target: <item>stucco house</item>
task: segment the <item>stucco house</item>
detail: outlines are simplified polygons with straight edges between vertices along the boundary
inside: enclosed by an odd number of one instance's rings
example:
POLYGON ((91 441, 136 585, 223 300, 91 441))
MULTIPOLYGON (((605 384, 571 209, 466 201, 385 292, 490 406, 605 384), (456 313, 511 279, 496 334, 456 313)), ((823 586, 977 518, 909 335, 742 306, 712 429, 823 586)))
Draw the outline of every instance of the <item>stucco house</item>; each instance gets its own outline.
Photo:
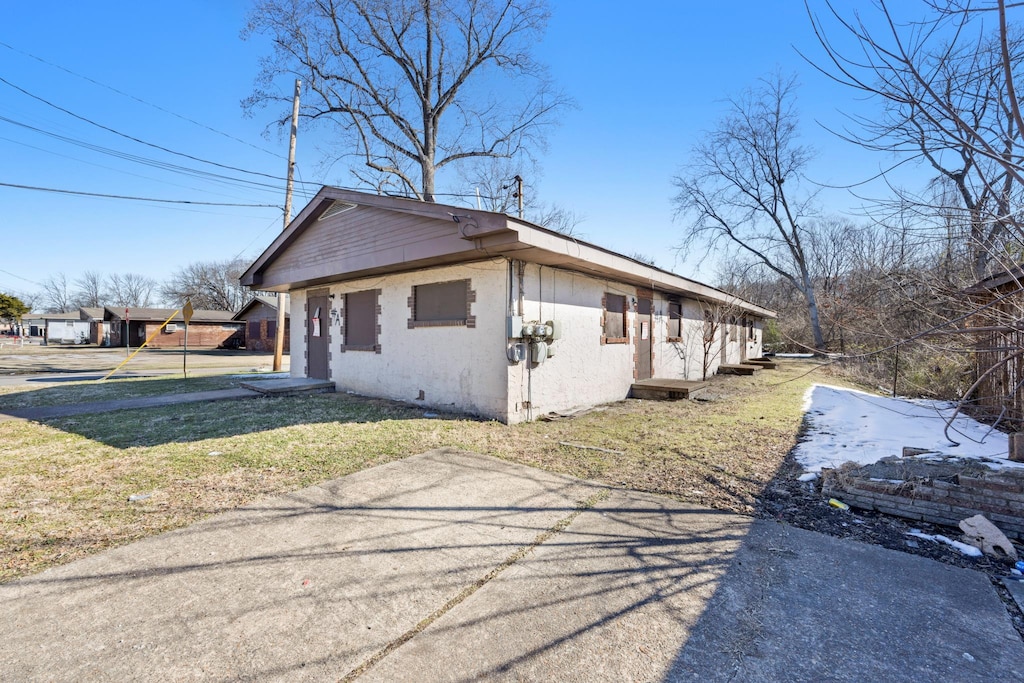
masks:
POLYGON ((291 375, 332 380, 338 389, 476 414, 514 424, 543 414, 624 399, 636 380, 654 377, 700 380, 705 369, 760 356, 764 320, 775 314, 720 290, 504 214, 324 187, 242 276, 242 284, 259 290, 291 293, 291 375), (712 314, 727 324, 708 326, 712 314), (712 326, 714 339, 704 339, 712 326))

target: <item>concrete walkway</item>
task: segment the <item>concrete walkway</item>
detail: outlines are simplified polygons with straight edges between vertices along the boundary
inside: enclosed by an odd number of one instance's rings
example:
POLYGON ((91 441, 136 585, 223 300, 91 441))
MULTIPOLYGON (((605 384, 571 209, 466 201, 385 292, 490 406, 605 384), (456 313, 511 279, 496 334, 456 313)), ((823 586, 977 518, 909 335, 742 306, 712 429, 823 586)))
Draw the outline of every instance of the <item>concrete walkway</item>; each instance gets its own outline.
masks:
POLYGON ((669 499, 613 489, 474 454, 439 449, 211 518, 203 522, 0 586, 0 671, 4 680, 129 680, 620 681, 1020 680, 1024 672, 1024 647, 986 576, 903 553, 677 503, 669 499))
POLYGON ((155 396, 50 406, 45 406, 0 410, 0 421, 11 419, 42 420, 85 414, 99 413, 120 410, 156 407, 168 405, 259 397, 261 393, 243 388, 173 394, 164 394, 155 396))
POLYGON ((93 414, 121 410, 138 409, 190 403, 255 398, 262 396, 285 396, 327 392, 335 390, 333 382, 300 378, 281 378, 277 379, 255 379, 241 384, 240 388, 148 396, 143 397, 50 406, 45 406, 0 410, 0 421, 13 419, 42 420, 86 414, 93 414))

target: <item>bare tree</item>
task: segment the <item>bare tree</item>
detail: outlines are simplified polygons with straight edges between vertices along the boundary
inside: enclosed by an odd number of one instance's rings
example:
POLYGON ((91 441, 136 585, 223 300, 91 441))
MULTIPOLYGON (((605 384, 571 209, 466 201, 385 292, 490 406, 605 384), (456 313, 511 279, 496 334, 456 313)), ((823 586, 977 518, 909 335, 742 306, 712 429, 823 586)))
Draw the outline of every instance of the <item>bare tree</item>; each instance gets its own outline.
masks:
POLYGON ((302 79, 307 93, 302 100, 302 116, 311 120, 335 123, 349 148, 341 156, 353 155, 362 159, 366 172, 353 171, 361 182, 384 192, 390 182, 423 201, 434 201, 437 173, 450 164, 479 157, 516 158, 528 145, 542 143, 543 130, 567 99, 553 90, 545 69, 534 60, 530 52, 547 24, 548 12, 545 0, 261 0, 252 12, 244 35, 269 35, 275 52, 263 61, 256 92, 245 102, 247 109, 292 100, 274 91, 274 81, 285 74, 302 79))
POLYGON ((923 321, 930 315, 940 321, 891 339, 879 353, 913 345, 973 359, 975 382, 961 398, 986 381, 981 403, 1004 402, 995 412, 1001 420, 1004 410, 1020 423, 1024 420, 1019 322, 1024 313, 1019 265, 1024 245, 1021 205, 1024 198, 1024 123, 1020 108, 1024 73, 1024 42, 1019 25, 1010 20, 1010 12, 1020 13, 1022 5, 1001 0, 925 0, 923 16, 906 17, 908 4, 876 0, 867 14, 842 14, 826 1, 827 13, 809 13, 825 55, 818 65, 821 71, 881 105, 882 116, 855 119, 856 127, 843 136, 867 148, 895 154, 897 163, 915 159, 935 171, 933 184, 915 197, 901 190, 891 204, 917 225, 923 224, 946 249, 931 278, 913 274, 893 281, 893 289, 923 321), (994 273, 1000 277, 965 290, 964 286, 994 273), (987 341, 979 327, 993 333, 987 341))
POLYGON ((107 295, 105 288, 104 276, 96 271, 85 271, 81 276, 75 279, 74 283, 76 287, 74 294, 74 302, 81 307, 103 307, 107 302, 107 295))
POLYGON ((1022 167, 1024 135, 1015 93, 1024 68, 1024 40, 1018 28, 1006 23, 1004 3, 973 3, 937 0, 930 3, 932 12, 924 21, 905 22, 883 0, 875 6, 883 21, 872 31, 860 18, 845 19, 828 4, 834 24, 830 29, 819 15, 810 15, 827 57, 821 69, 836 80, 879 100, 883 115, 852 116, 853 127, 838 135, 867 149, 892 154, 898 164, 914 159, 935 171, 935 184, 923 194, 892 186, 896 199, 881 202, 883 210, 914 211, 919 221, 944 235, 952 251, 959 252, 968 268, 964 274, 975 282, 988 274, 1008 243, 1023 237, 1016 215, 1024 189, 1022 167), (859 48, 853 57, 840 50, 829 35, 836 32, 854 37, 859 48), (985 13, 997 15, 1000 20, 994 32, 975 19, 985 13))
POLYGON ((793 103, 796 85, 794 79, 777 74, 764 79, 737 99, 730 100, 728 111, 717 124, 693 149, 691 162, 683 174, 673 180, 679 191, 674 200, 678 216, 688 221, 681 248, 684 252, 700 245, 708 251, 720 247, 749 257, 791 283, 804 299, 815 350, 825 350, 825 341, 821 330, 815 288, 806 247, 813 210, 814 193, 800 188, 804 172, 812 156, 812 149, 798 144, 798 117, 793 103))
POLYGON ((152 279, 143 275, 133 273, 115 274, 109 276, 110 299, 112 304, 119 307, 148 307, 153 305, 153 295, 157 290, 158 284, 152 279))
POLYGON ((69 311, 73 305, 73 298, 70 291, 67 277, 62 271, 49 276, 42 281, 42 291, 37 294, 42 306, 50 313, 57 313, 69 311))
POLYGON ((252 298, 254 294, 240 284, 240 278, 248 266, 248 262, 241 258, 225 261, 195 262, 177 270, 173 276, 161 288, 163 297, 177 306, 183 305, 186 299, 190 300, 195 308, 212 310, 237 311, 252 298))

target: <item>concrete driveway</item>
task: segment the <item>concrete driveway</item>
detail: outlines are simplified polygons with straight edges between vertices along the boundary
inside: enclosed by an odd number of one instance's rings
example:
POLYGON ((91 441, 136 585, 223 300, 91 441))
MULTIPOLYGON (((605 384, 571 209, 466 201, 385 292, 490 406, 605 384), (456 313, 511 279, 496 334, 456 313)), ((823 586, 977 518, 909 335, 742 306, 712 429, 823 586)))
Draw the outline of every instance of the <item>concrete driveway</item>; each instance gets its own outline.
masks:
POLYGON ((439 449, 260 503, 0 587, 0 671, 4 680, 201 680, 522 681, 1019 680, 1024 673, 1024 648, 986 576, 924 559, 766 522, 687 506, 661 497, 620 491, 474 454, 439 449))

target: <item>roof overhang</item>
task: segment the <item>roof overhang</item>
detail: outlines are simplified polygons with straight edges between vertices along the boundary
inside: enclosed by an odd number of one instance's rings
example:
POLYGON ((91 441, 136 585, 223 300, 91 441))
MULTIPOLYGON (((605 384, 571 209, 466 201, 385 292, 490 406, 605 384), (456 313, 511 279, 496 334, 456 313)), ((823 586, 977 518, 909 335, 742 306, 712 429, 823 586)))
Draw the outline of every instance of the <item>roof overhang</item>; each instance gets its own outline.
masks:
POLYGON ((734 307, 748 313, 767 318, 777 317, 774 312, 713 287, 649 265, 578 239, 503 214, 406 199, 373 195, 325 186, 246 271, 240 279, 243 285, 268 291, 286 291, 331 283, 469 262, 498 257, 512 258, 578 272, 667 293, 734 307), (457 234, 465 248, 443 250, 413 258, 403 258, 340 273, 324 267, 307 269, 290 281, 273 281, 264 277, 267 268, 307 229, 334 206, 336 202, 370 207, 452 222, 453 235, 457 234))

